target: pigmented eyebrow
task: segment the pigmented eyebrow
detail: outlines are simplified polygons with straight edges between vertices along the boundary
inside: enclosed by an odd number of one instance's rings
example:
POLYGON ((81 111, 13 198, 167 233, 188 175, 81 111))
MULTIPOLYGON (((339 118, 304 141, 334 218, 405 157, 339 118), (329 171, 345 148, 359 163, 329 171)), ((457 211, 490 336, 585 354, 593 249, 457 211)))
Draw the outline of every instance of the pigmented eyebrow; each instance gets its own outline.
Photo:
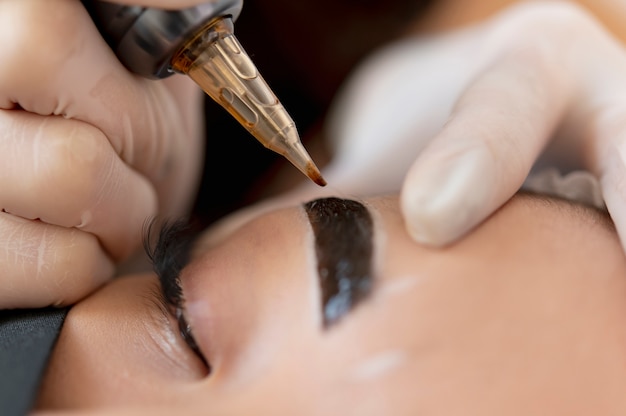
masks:
POLYGON ((373 256, 373 223, 371 214, 365 206, 358 201, 336 198, 322 198, 307 202, 304 206, 314 233, 318 275, 320 280, 322 313, 324 327, 326 328, 336 323, 364 299, 371 291, 373 280, 372 260, 373 256))

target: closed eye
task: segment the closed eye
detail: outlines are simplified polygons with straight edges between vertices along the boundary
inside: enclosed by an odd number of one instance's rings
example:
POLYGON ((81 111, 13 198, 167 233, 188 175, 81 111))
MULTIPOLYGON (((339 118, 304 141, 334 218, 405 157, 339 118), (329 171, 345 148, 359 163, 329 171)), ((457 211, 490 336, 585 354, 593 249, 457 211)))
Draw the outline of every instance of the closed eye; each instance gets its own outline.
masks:
POLYGON ((190 228, 187 222, 183 221, 169 222, 164 223, 160 228, 156 243, 153 243, 152 230, 156 226, 154 221, 145 226, 144 237, 144 246, 149 257, 153 264, 153 268, 159 279, 160 284, 159 301, 163 310, 167 312, 177 323, 180 336, 206 367, 209 373, 211 368, 209 363, 200 349, 193 335, 192 330, 185 317, 184 308, 184 298, 180 282, 180 274, 189 261, 192 244, 197 233, 190 228))

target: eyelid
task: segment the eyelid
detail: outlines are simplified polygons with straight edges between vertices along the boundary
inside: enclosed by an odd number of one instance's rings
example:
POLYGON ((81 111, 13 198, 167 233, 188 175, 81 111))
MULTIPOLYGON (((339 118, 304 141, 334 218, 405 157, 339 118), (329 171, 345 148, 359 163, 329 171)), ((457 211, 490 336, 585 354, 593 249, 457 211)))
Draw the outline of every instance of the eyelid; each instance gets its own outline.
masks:
POLYGON ((166 222, 161 225, 156 243, 151 246, 151 232, 155 225, 154 220, 145 228, 144 237, 144 246, 148 255, 152 262, 154 270, 158 277, 160 287, 158 300, 162 306, 162 310, 173 319, 178 329, 178 337, 182 339, 188 347, 204 365, 209 372, 211 368, 205 356, 198 346, 184 313, 184 297, 180 281, 180 274, 189 261, 192 244, 197 234, 191 229, 186 221, 166 222))
POLYGON ((154 283, 142 298, 149 318, 143 321, 146 335, 137 334, 137 338, 143 336, 153 342, 146 345, 154 345, 164 360, 153 360, 158 366, 167 368, 166 374, 174 375, 179 374, 184 377, 203 378, 209 374, 206 367, 197 356, 190 351, 189 347, 180 335, 177 321, 171 313, 171 309, 163 296, 159 282, 154 279, 154 283))
POLYGON ((190 325, 185 317, 184 311, 182 307, 178 307, 175 311, 175 316, 178 327, 179 333, 182 338, 190 349, 194 352, 208 370, 209 374, 211 371, 211 367, 204 354, 201 350, 194 336, 190 325))

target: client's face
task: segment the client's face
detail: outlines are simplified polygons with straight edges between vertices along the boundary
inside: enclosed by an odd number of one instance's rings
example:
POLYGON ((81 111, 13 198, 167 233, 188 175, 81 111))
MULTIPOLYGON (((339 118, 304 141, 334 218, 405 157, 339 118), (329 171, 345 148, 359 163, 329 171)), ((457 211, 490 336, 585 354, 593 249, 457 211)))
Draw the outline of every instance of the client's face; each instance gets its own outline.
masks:
POLYGON ((463 241, 443 250, 431 250, 414 243, 405 232, 396 197, 368 199, 363 204, 331 199, 262 215, 214 245, 202 244, 180 276, 181 293, 176 288, 176 246, 162 241, 163 251, 173 250, 165 260, 157 258, 167 301, 160 301, 159 279, 150 275, 119 279, 70 310, 42 390, 41 408, 151 405, 168 415, 168 407, 179 409, 173 414, 196 414, 341 415, 440 415, 619 414, 626 406, 626 262, 613 228, 601 213, 566 202, 518 196, 463 241))

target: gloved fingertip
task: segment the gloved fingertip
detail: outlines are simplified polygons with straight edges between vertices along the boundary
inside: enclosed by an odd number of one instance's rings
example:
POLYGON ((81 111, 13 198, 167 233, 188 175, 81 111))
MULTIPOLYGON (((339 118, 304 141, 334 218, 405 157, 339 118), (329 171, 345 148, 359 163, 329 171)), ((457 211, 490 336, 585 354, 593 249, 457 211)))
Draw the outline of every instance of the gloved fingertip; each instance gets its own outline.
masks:
POLYGON ((464 235, 490 213, 495 185, 493 172, 494 166, 486 151, 476 148, 451 156, 447 160, 434 163, 430 161, 418 162, 407 176, 401 194, 401 208, 405 221, 407 232, 418 243, 436 247, 448 245, 464 235))
POLYGON ((406 222, 407 231, 411 238, 416 242, 423 245, 439 248, 447 245, 456 239, 455 235, 451 236, 441 232, 440 228, 426 222, 420 221, 406 222))
POLYGON ((464 235, 474 224, 468 224, 468 222, 463 220, 459 221, 459 217, 448 220, 446 219, 454 215, 451 211, 445 210, 440 210, 435 212, 422 209, 418 209, 405 214, 405 224, 407 232, 414 241, 420 244, 433 247, 443 247, 452 243, 464 235))

